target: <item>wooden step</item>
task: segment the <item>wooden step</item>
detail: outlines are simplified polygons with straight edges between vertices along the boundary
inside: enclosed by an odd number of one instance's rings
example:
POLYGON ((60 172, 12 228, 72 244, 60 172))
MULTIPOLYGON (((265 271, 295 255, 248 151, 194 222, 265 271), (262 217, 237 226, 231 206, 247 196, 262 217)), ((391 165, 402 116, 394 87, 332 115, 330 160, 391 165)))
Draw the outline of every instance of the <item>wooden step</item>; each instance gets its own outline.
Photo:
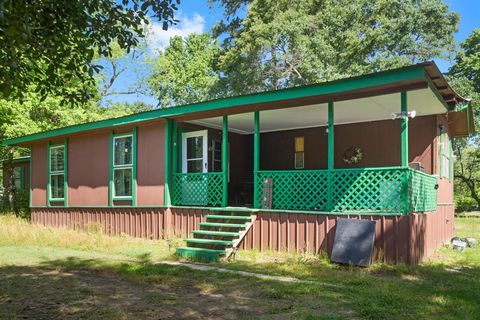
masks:
POLYGON ((207 239, 193 238, 189 238, 191 239, 186 239, 185 242, 190 243, 212 245, 231 246, 233 243, 232 241, 222 240, 207 239))
POLYGON ((190 259, 195 261, 204 262, 209 262, 218 261, 222 255, 223 256, 227 254, 227 250, 211 249, 192 247, 180 247, 176 249, 176 254, 180 257, 190 259))
POLYGON ((209 227, 213 227, 230 228, 245 228, 245 225, 243 224, 237 224, 225 223, 207 222, 201 222, 200 224, 201 228, 202 226, 209 227))
POLYGON ((251 221, 251 217, 249 216, 240 216, 218 215, 206 215, 206 218, 209 219, 218 219, 231 220, 250 221, 251 221))
POLYGON ((204 230, 194 230, 191 232, 195 235, 199 235, 218 236, 236 237, 240 236, 238 232, 226 232, 222 231, 204 230))

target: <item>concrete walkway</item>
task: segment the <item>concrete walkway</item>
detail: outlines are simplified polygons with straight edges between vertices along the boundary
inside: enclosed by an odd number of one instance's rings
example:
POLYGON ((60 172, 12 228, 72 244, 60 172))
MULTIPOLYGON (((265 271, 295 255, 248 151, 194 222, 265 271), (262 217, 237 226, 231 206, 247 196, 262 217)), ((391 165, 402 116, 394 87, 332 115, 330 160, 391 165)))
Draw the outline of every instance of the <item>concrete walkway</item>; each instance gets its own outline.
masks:
POLYGON ((160 263, 173 266, 179 266, 189 268, 193 270, 202 271, 211 271, 225 273, 231 273, 251 277, 255 277, 260 279, 277 281, 290 283, 294 283, 315 284, 324 286, 329 287, 339 288, 342 286, 333 284, 327 283, 308 280, 304 280, 292 277, 284 276, 276 276, 256 273, 237 270, 233 270, 204 264, 197 264, 189 263, 174 261, 165 261, 160 263))

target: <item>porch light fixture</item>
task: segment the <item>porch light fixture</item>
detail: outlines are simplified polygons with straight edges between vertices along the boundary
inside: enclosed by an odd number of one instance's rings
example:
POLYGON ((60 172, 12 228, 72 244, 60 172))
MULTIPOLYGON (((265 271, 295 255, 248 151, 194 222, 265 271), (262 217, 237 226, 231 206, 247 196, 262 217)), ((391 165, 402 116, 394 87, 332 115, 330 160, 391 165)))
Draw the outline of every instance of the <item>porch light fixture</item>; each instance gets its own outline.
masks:
POLYGON ((391 113, 391 119, 394 120, 404 118, 415 118, 416 114, 416 111, 414 110, 412 111, 405 112, 391 113))

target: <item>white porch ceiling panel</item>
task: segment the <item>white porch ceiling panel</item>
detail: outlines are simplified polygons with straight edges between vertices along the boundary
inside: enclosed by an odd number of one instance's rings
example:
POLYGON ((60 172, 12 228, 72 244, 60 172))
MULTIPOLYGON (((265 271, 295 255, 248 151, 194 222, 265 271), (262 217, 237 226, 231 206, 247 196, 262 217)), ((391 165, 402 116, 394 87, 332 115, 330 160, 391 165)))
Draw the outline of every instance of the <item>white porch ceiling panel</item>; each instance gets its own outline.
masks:
MULTIPOLYGON (((391 113, 400 112, 400 93, 343 101, 334 102, 334 114, 335 124, 342 124, 384 120, 391 119, 391 113)), ((327 104, 316 104, 312 105, 283 109, 269 110, 260 112, 260 124, 261 132, 268 132, 322 126, 328 125, 328 115, 327 104)), ((415 110, 418 116, 437 114, 444 114, 446 110, 439 100, 431 90, 427 88, 408 92, 407 97, 408 110, 411 111, 415 110)), ((247 113, 229 116, 229 131, 244 134, 249 134, 253 133, 253 113, 247 113)), ((222 129, 222 117, 217 117, 198 120, 188 121, 191 123, 213 128, 222 129)))

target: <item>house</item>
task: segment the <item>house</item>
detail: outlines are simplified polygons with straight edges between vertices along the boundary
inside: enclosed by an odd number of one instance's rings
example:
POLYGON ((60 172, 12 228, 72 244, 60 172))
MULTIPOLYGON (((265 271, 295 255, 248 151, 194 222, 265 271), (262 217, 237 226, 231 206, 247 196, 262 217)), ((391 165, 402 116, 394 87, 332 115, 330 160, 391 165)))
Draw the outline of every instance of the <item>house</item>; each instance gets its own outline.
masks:
POLYGON ((234 248, 331 252, 338 217, 376 221, 375 258, 391 262, 419 263, 453 236, 454 222, 452 137, 465 137, 475 131, 471 103, 454 92, 432 61, 392 70, 311 85, 202 102, 62 128, 7 140, 3 144, 31 148, 31 208, 33 221, 40 224, 85 229, 92 223, 100 224, 108 234, 122 234, 155 239, 174 236, 187 238, 185 247, 177 249, 178 255, 208 260, 228 255, 234 248))

